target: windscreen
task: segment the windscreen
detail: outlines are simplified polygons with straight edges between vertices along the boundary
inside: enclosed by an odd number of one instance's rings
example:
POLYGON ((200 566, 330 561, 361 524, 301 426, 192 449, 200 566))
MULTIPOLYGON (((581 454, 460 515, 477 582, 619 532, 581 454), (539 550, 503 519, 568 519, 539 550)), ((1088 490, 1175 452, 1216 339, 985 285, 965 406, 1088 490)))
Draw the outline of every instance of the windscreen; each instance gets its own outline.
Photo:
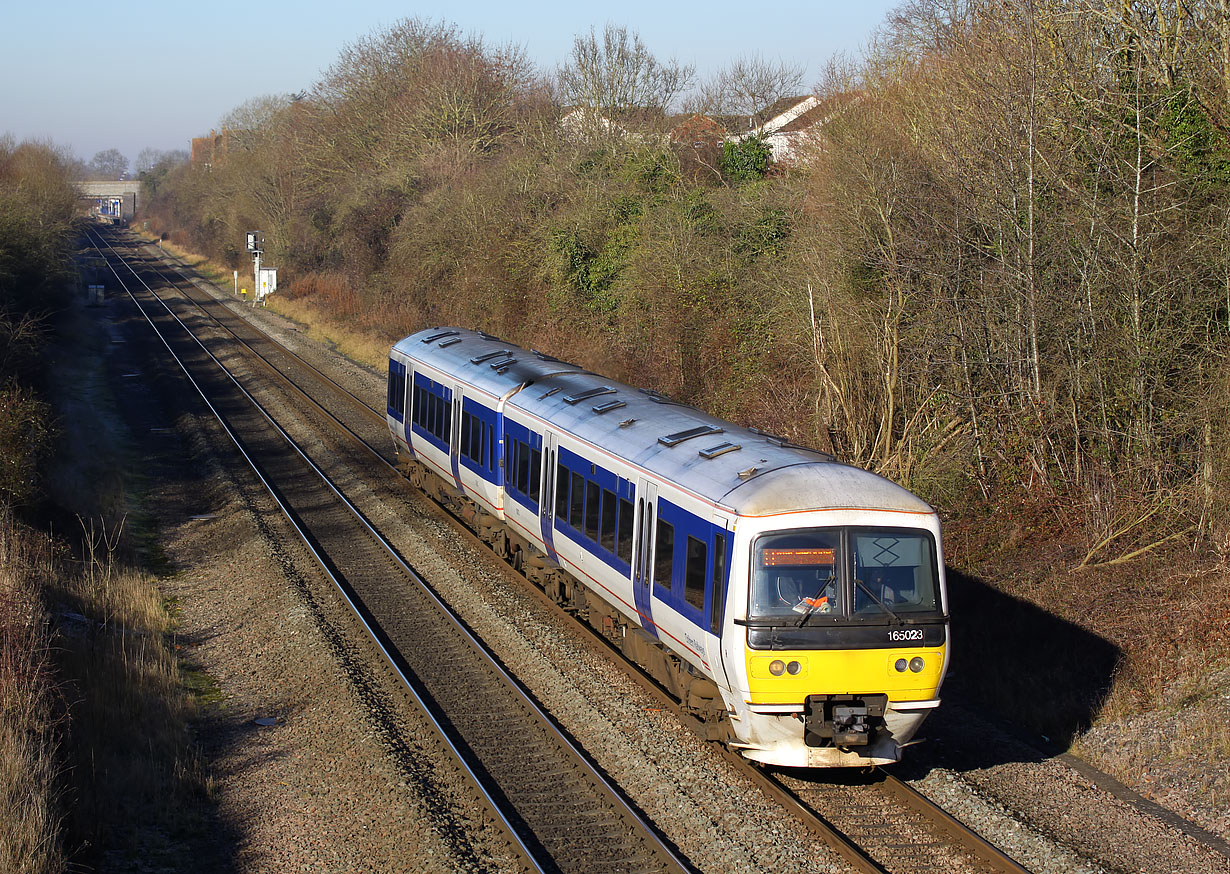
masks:
POLYGON ((884 612, 884 607, 896 614, 930 612, 938 610, 937 595, 938 591, 934 549, 930 538, 920 533, 907 533, 890 529, 878 531, 853 531, 850 536, 854 572, 853 613, 858 614, 884 612))
POLYGON ((755 541, 751 615, 757 617, 799 617, 808 612, 823 614, 840 613, 840 575, 841 539, 839 530, 809 529, 764 536, 755 541))
POLYGON ((767 534, 757 539, 753 549, 749 618, 800 622, 823 617, 834 619, 857 617, 860 621, 880 615, 890 618, 912 613, 931 613, 940 610, 934 541, 927 532, 903 529, 814 528, 767 534))

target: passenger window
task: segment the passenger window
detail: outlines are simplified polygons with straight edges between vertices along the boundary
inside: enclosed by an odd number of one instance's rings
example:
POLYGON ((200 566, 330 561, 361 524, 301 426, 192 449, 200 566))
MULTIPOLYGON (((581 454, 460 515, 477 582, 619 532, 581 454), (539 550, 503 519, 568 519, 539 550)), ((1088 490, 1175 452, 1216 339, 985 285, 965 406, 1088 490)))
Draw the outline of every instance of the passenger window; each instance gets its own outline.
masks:
POLYGON ((600 505, 601 488, 593 481, 586 481, 585 533, 590 540, 597 543, 599 531, 600 505))
POLYGON ((554 505, 554 512, 557 517, 567 513, 568 482, 569 470, 560 463, 557 465, 556 478, 556 491, 554 505))
POLYGON ((616 498, 615 494, 606 489, 602 489, 602 505, 600 542, 601 546, 609 552, 614 553, 615 549, 617 509, 616 498))
POLYGON ((633 552, 633 541, 634 507, 630 501, 620 498, 618 504, 619 509, 618 521, 617 554, 620 559, 631 564, 633 552))
POLYGON ((398 371, 395 364, 390 364, 388 387, 388 397, 387 404, 390 409, 399 414, 405 414, 405 391, 406 379, 404 371, 398 371))
POLYGON ((462 420, 461 443, 460 449, 463 456, 470 457, 470 449, 471 443, 470 439, 471 423, 471 417, 469 413, 463 411, 462 420))
POLYGON ((674 549, 674 535, 673 526, 665 521, 659 516, 657 521, 654 560, 654 581, 663 588, 669 590, 672 584, 674 549))
POLYGON ((530 462, 529 467, 528 495, 535 504, 539 504, 541 478, 542 458, 542 454, 541 450, 535 449, 531 449, 529 453, 530 462))
POLYGON ((684 589, 685 600, 690 604, 700 609, 704 608, 705 585, 707 566, 707 545, 702 541, 688 534, 685 562, 684 589))
POLYGON ((516 462, 517 478, 517 489, 523 494, 528 494, 528 488, 530 477, 530 456, 528 444, 521 441, 517 441, 517 458, 516 462))
POLYGON ((571 492, 569 518, 569 523, 577 532, 582 532, 585 494, 584 490, 585 480, 581 474, 575 472, 571 473, 571 492))
POLYGON ((714 634, 719 634, 722 625, 726 579, 726 539, 724 534, 716 534, 714 540, 713 582, 711 606, 711 629, 714 634))

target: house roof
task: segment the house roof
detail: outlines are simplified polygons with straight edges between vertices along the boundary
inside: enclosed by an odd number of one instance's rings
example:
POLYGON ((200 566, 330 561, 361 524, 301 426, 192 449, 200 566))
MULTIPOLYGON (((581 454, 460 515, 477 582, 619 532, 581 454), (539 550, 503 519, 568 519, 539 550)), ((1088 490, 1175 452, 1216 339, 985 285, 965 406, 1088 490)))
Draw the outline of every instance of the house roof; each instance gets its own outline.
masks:
POLYGON ((799 104, 811 98, 811 95, 799 95, 801 96, 782 97, 756 114, 766 122, 771 120, 795 107, 799 104))
POLYGON ((793 133, 805 131, 817 125, 823 124, 830 120, 860 98, 858 93, 851 92, 836 95, 825 99, 776 130, 775 133, 793 133))

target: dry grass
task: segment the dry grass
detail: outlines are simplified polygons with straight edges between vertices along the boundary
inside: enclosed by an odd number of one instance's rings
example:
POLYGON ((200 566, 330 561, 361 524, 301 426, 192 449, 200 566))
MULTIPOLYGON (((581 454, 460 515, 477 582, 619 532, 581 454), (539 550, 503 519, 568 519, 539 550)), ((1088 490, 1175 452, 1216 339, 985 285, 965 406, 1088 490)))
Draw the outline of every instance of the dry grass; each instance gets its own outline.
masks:
POLYGON ((58 664, 75 689, 70 712, 71 753, 77 802, 72 812, 71 831, 74 842, 113 848, 141 845, 141 853, 174 854, 174 847, 150 847, 151 835, 172 835, 198 818, 197 801, 210 795, 213 787, 193 743, 189 723, 197 711, 176 656, 172 620, 152 575, 120 566, 116 560, 120 531, 106 532, 84 523, 81 540, 82 558, 75 573, 62 575, 53 596, 86 621, 62 625, 58 664))
POLYGON ((150 575, 120 568, 114 560, 117 536, 105 537, 87 525, 82 536, 83 559, 74 569, 56 556, 52 542, 17 524, 7 510, 0 509, 0 870, 9 874, 41 874, 62 871, 68 858, 88 864, 92 853, 124 854, 124 848, 140 846, 141 854, 172 859, 177 851, 173 836, 199 820, 198 799, 208 796, 213 788, 193 745, 188 726, 195 710, 168 634, 171 620, 150 575))
POLYGON ((0 870, 14 874, 36 874, 61 870, 63 863, 59 832, 60 813, 56 782, 58 769, 57 752, 61 726, 56 721, 55 694, 49 675, 49 642, 38 587, 49 562, 45 551, 30 533, 19 528, 6 508, 0 508, 0 870))
POLYGON ((303 327, 308 336, 336 348, 341 354, 364 365, 380 370, 386 367, 391 342, 376 335, 369 329, 348 327, 345 321, 329 310, 316 305, 311 297, 288 297, 278 293, 267 298, 268 308, 294 321, 303 327))

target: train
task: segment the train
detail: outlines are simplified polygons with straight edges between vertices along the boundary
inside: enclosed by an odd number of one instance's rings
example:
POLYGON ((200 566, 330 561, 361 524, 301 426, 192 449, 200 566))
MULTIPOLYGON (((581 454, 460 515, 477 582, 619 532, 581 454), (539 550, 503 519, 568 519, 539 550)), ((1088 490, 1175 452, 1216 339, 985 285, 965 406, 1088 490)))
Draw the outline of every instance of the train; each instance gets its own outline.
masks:
POLYGON ((395 343, 389 355, 386 416, 402 474, 466 521, 488 545, 564 608, 585 621, 674 695, 708 739, 725 743, 755 763, 796 768, 864 767, 896 763, 934 707, 947 669, 950 629, 939 516, 925 501, 886 478, 760 430, 736 425, 647 389, 622 384, 550 355, 518 347, 481 331, 441 326, 419 331, 395 343))

